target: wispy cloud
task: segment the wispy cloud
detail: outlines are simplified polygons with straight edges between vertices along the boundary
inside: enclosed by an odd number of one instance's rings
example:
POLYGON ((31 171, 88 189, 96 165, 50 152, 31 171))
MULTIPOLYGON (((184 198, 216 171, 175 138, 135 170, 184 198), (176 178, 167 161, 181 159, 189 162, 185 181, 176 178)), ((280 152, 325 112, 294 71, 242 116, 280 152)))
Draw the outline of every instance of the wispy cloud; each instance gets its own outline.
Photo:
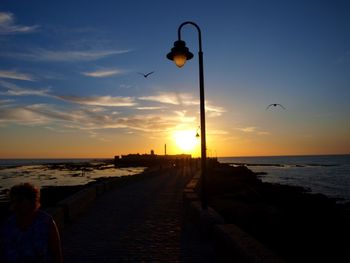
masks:
POLYGON ((246 133, 251 133, 256 131, 257 129, 257 127, 251 126, 250 127, 238 128, 237 129, 246 133))
POLYGON ((35 125, 47 123, 47 121, 48 121, 46 117, 40 114, 38 114, 34 112, 30 109, 25 107, 8 107, 4 108, 0 108, 0 124, 11 123, 19 123, 23 125, 35 125))
POLYGON ((253 126, 249 126, 249 127, 240 128, 236 128, 239 130, 246 133, 253 133, 257 135, 270 135, 270 132, 266 131, 263 131, 261 130, 257 127, 253 126))
MULTIPOLYGON (((124 97, 102 96, 81 97, 79 96, 59 96, 52 93, 50 88, 44 88, 37 89, 20 87, 12 83, 5 81, 0 81, 0 95, 13 96, 34 96, 49 97, 61 100, 72 103, 83 105, 95 106, 108 107, 128 107, 137 105, 133 97, 124 97), (5 91, 1 91, 2 88, 5 91)), ((93 110, 97 112, 98 111, 103 111, 103 109, 99 107, 94 107, 93 110)))
POLYGON ((228 135, 229 133, 227 131, 223 130, 214 130, 210 129, 209 131, 208 129, 208 134, 213 135, 220 135, 220 136, 224 135, 228 135))
POLYGON ((181 123, 182 124, 191 123, 191 125, 196 122, 196 117, 189 115, 187 111, 185 110, 181 110, 183 111, 175 111, 174 113, 176 114, 176 118, 177 122, 181 123))
POLYGON ((168 104, 178 105, 179 103, 179 99, 177 94, 173 93, 158 93, 160 94, 149 96, 144 96, 137 98, 141 100, 151 101, 168 104))
POLYGON ((7 99, 3 99, 5 100, 0 100, 0 106, 5 105, 6 105, 14 100, 7 99))
POLYGON ((84 105, 105 106, 112 106, 123 107, 134 106, 137 104, 136 103, 132 97, 122 97, 102 96, 83 97, 73 96, 58 96, 56 97, 66 101, 84 105))
POLYGON ((60 50, 62 51, 55 50, 39 49, 35 49, 27 52, 1 52, 0 56, 5 57, 16 59, 20 59, 34 61, 38 61, 61 62, 69 62, 88 61, 92 61, 100 59, 114 55, 127 53, 131 50, 60 50))
POLYGON ((4 125, 14 123, 25 125, 44 125, 45 127, 49 127, 53 125, 59 125, 56 127, 62 127, 59 129, 83 130, 88 132, 93 131, 97 132, 102 129, 125 129, 131 131, 137 131, 149 133, 162 132, 167 131, 172 126, 176 125, 178 123, 167 116, 155 115, 151 114, 137 115, 121 116, 118 114, 110 114, 109 110, 97 111, 90 108, 84 108, 75 109, 61 108, 59 109, 51 105, 43 104, 32 104, 34 105, 22 106, 18 106, 3 108, 0 107, 0 124, 4 125))
POLYGON ((142 110, 156 110, 165 109, 163 107, 151 106, 146 106, 142 107, 138 107, 135 109, 142 110))
POLYGON ((105 70, 100 70, 89 72, 82 72, 83 75, 91 77, 100 78, 113 76, 123 74, 124 72, 124 71, 117 69, 103 69, 105 70))
POLYGON ((29 26, 19 25, 15 23, 15 18, 13 14, 14 13, 6 12, 0 12, 0 35, 16 34, 23 33, 28 33, 36 31, 38 27, 37 25, 31 26, 29 26))
MULTIPOLYGON (((198 98, 194 98, 191 94, 186 93, 164 92, 160 92, 156 94, 148 96, 144 96, 137 98, 140 100, 150 101, 155 102, 166 104, 176 105, 187 106, 198 106, 199 102, 198 98)), ((213 105, 211 102, 206 101, 206 105, 205 106, 208 118, 209 117, 218 117, 222 115, 222 113, 226 112, 226 110, 222 107, 213 105)))
POLYGON ((208 102, 207 101, 205 107, 207 114, 207 116, 210 117, 218 117, 222 115, 222 113, 226 112, 226 111, 223 107, 219 106, 215 106, 208 102))
POLYGON ((18 72, 14 70, 0 70, 0 78, 13 79, 18 80, 35 81, 35 79, 32 75, 25 73, 18 72))
POLYGON ((144 96, 137 98, 141 100, 152 101, 166 104, 179 105, 196 105, 198 104, 198 100, 194 99, 192 95, 185 93, 164 92, 160 92, 155 95, 149 96, 144 96))
POLYGON ((0 95, 15 96, 31 96, 29 95, 36 96, 43 96, 47 97, 52 95, 49 94, 50 90, 49 88, 41 89, 26 88, 20 87, 16 85, 15 84, 0 80, 0 87, 4 88, 7 90, 5 91, 0 91, 0 95))

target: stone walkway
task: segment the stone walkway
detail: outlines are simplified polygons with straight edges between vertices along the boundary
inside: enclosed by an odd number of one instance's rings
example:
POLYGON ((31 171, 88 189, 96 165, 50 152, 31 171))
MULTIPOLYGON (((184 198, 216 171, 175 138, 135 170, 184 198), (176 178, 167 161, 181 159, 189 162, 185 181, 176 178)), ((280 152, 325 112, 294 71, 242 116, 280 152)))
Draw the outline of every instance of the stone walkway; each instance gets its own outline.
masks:
POLYGON ((184 228, 182 222, 182 191, 191 177, 189 167, 184 167, 165 172, 159 175, 135 182, 117 189, 98 198, 89 210, 75 222, 65 228, 62 234, 62 239, 64 262, 215 262, 213 249, 209 243, 200 239, 199 234, 191 228, 184 228))

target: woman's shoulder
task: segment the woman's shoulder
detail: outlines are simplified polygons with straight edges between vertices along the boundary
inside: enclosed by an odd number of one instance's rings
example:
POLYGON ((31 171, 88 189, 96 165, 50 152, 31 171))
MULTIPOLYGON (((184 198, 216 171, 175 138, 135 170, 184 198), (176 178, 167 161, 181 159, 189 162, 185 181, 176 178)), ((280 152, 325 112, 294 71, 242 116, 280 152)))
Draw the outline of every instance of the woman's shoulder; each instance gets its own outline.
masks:
POLYGON ((48 218, 52 219, 52 216, 48 213, 45 211, 41 209, 39 209, 38 212, 38 216, 42 217, 43 218, 48 218))
POLYGON ((51 215, 44 211, 40 209, 37 211, 37 215, 35 220, 35 224, 51 226, 54 222, 54 221, 51 215))

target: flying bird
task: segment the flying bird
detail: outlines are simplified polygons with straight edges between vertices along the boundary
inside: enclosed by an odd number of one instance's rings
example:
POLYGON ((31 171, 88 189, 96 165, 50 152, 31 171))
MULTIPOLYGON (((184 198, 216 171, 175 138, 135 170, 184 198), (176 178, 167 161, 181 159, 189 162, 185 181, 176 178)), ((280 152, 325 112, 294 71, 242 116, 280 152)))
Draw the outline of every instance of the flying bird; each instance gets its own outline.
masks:
POLYGON ((277 107, 275 106, 280 106, 281 108, 285 110, 286 108, 282 105, 277 103, 273 103, 273 104, 268 105, 266 109, 267 110, 272 106, 277 107))
POLYGON ((150 72, 146 74, 139 72, 137 73, 145 77, 146 78, 150 75, 154 73, 154 71, 153 71, 151 72, 150 72))

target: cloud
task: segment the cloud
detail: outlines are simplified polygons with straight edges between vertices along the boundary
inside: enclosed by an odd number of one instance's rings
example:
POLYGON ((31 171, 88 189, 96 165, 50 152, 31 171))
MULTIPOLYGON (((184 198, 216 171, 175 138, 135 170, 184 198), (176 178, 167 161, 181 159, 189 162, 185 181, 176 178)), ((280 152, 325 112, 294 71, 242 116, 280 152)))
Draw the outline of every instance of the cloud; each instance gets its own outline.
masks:
POLYGON ((209 129, 207 132, 208 134, 213 135, 227 135, 230 134, 226 131, 222 130, 213 130, 209 129))
POLYGON ((100 78, 104 77, 108 77, 116 75, 119 75, 124 73, 124 71, 117 69, 107 69, 103 70, 99 70, 91 72, 83 72, 82 74, 86 76, 100 78))
POLYGON ((140 100, 152 101, 166 104, 179 105, 199 105, 198 100, 196 100, 189 94, 184 93, 164 92, 160 92, 155 95, 151 96, 144 96, 137 98, 140 100))
MULTIPOLYGON (((66 101, 67 102, 74 103, 82 105, 86 105, 108 107, 123 107, 136 106, 137 104, 134 98, 130 97, 123 97, 101 96, 82 97, 76 96, 61 96, 53 95, 50 88, 40 89, 26 88, 20 87, 14 84, 4 81, 0 81, 0 88, 2 87, 6 89, 6 91, 0 91, 0 95, 13 96, 36 96, 49 97, 57 99, 66 101)), ((103 109, 98 107, 93 107, 94 111, 103 111, 103 109)))
POLYGON ((20 25, 15 24, 15 18, 13 14, 9 12, 0 12, 0 35, 16 34, 25 33, 29 33, 34 32, 37 30, 38 26, 36 25, 32 26, 28 26, 20 25))
POLYGON ((111 106, 124 107, 137 105, 136 104, 133 97, 122 97, 102 96, 83 97, 73 96, 58 96, 56 97, 66 101, 84 105, 104 106, 113 107, 111 106))
POLYGON ((34 125, 43 124, 47 122, 47 118, 46 117, 36 113, 29 109, 24 107, 23 108, 19 107, 11 108, 6 107, 8 108, 0 108, 0 124, 7 123, 19 123, 25 125, 30 125, 30 126, 34 125))
POLYGON ((155 107, 151 106, 145 106, 143 107, 138 107, 135 109, 142 110, 156 110, 165 109, 163 107, 159 107, 153 106, 155 107))
POLYGON ((55 125, 62 130, 83 130, 88 132, 93 131, 99 132, 97 131, 104 129, 125 129, 132 131, 151 132, 151 133, 168 131, 169 127, 173 126, 178 123, 167 116, 153 115, 141 115, 121 116, 118 114, 110 114, 109 110, 101 111, 95 111, 94 108, 83 108, 75 109, 63 108, 59 109, 51 105, 43 104, 32 104, 34 105, 22 106, 15 106, 11 108, 0 108, 0 124, 12 124, 14 123, 24 125, 44 125, 44 127, 48 127, 55 125))
MULTIPOLYGON (((199 106, 199 99, 195 98, 190 94, 186 93, 164 92, 158 92, 157 94, 148 96, 144 96, 137 98, 140 100, 150 101, 155 102, 177 106, 177 105, 186 106, 199 106)), ((207 117, 218 117, 222 115, 222 113, 226 112, 226 110, 222 107, 213 105, 211 102, 206 101, 205 110, 206 108, 207 117)))
POLYGON ((36 49, 30 51, 26 53, 19 53, 14 52, 0 53, 0 56, 5 57, 16 59, 20 59, 33 61, 64 62, 91 61, 100 59, 114 55, 127 53, 131 50, 65 50, 61 51, 53 50, 40 49, 36 49))
POLYGON ((0 98, 0 106, 5 106, 9 103, 13 101, 14 100, 8 99, 1 100, 0 98))
POLYGON ((249 133, 255 132, 257 129, 257 127, 251 126, 250 127, 240 128, 236 128, 244 132, 249 133))
POLYGON ((219 106, 215 106, 210 103, 206 102, 205 108, 207 113, 207 116, 210 117, 218 117, 222 115, 222 113, 226 112, 226 110, 224 108, 219 106))
POLYGON ((237 129, 243 132, 248 133, 253 133, 259 135, 270 135, 270 132, 264 131, 259 130, 258 127, 253 126, 249 126, 251 127, 237 128, 237 129))
POLYGON ((158 93, 157 95, 149 96, 145 96, 137 98, 141 100, 142 100, 158 102, 168 104, 178 105, 179 104, 179 100, 177 95, 174 93, 158 93))
POLYGON ((196 117, 192 116, 188 116, 188 112, 185 110, 181 110, 183 111, 177 111, 173 112, 176 114, 176 121, 182 124, 189 123, 191 123, 191 126, 195 121, 196 123, 196 117))
POLYGON ((35 80, 33 76, 29 74, 17 72, 18 71, 1 70, 0 71, 0 78, 12 79, 19 80, 33 81, 35 80))
POLYGON ((0 95, 15 96, 31 96, 29 95, 38 96, 43 96, 47 97, 52 95, 49 94, 50 90, 49 88, 41 89, 23 88, 11 83, 4 81, 0 81, 0 86, 5 87, 3 88, 8 89, 4 92, 1 92, 0 90, 0 95))

